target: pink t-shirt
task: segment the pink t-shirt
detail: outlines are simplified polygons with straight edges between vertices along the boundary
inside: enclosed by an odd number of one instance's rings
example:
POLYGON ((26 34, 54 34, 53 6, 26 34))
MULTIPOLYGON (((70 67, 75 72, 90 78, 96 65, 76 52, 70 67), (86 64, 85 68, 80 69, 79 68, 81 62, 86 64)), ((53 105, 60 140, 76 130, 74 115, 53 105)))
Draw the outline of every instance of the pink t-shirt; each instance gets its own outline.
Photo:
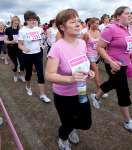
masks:
MULTIPOLYGON (((62 75, 67 75, 71 76, 72 75, 72 71, 70 66, 69 61, 82 55, 85 55, 86 57, 86 45, 84 41, 78 38, 79 44, 76 48, 71 46, 70 44, 65 41, 63 40, 65 39, 61 39, 54 43, 49 51, 48 58, 50 57, 54 58, 59 61, 59 66, 57 72, 58 73, 62 75)), ((76 83, 68 84, 69 83, 62 84, 54 83, 52 87, 53 87, 53 92, 55 92, 57 94, 65 96, 72 96, 77 95, 77 92, 76 83)))
POLYGON ((126 37, 130 36, 130 33, 128 29, 121 25, 116 22, 112 24, 108 26, 107 26, 101 34, 101 39, 106 42, 108 43, 108 47, 106 49, 107 52, 110 57, 114 60, 116 60, 122 63, 122 65, 127 66, 131 64, 131 61, 129 53, 126 52, 127 48, 127 46, 126 37))
POLYGON ((98 55, 98 51, 97 53, 96 46, 97 42, 99 39, 98 38, 96 39, 90 36, 90 35, 89 33, 89 38, 87 42, 87 52, 88 56, 93 56, 97 57, 98 55))

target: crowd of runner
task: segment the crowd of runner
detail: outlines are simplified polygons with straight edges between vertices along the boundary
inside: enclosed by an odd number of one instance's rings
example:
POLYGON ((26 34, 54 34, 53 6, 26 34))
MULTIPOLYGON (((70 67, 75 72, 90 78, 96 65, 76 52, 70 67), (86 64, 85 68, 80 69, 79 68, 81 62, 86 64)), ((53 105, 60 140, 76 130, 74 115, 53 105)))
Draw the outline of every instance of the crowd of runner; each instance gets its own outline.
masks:
MULTIPOLYGON (((58 131, 58 146, 60 150, 71 150, 71 143, 75 144, 79 143, 79 137, 77 133, 77 129, 86 130, 90 128, 92 123, 90 103, 88 96, 89 95, 93 108, 100 109, 101 105, 101 98, 109 97, 108 93, 114 88, 116 91, 118 102, 123 119, 123 127, 128 130, 132 131, 132 119, 129 112, 129 107, 131 104, 129 88, 127 78, 132 78, 132 13, 129 7, 122 6, 117 8, 111 17, 107 14, 105 14, 100 18, 94 18, 96 17, 87 18, 84 23, 80 19, 77 11, 73 9, 67 9, 63 10, 57 14, 56 18, 41 26, 39 16, 33 11, 26 11, 24 14, 24 24, 22 25, 18 16, 11 17, 10 25, 6 26, 3 22, 0 22, 0 56, 5 65, 12 64, 10 66, 12 70, 12 79, 14 83, 21 81, 25 83, 25 91, 29 97, 33 95, 31 84, 32 73, 35 71, 38 80, 39 94, 39 99, 47 104, 52 100, 46 95, 45 86, 45 80, 51 81, 54 100, 54 104, 59 116, 61 123, 61 125, 58 131), (101 81, 101 71, 99 67, 100 62, 104 64, 108 76, 108 80, 104 82, 101 81), (94 78, 96 87, 91 94, 86 92, 88 81, 94 78), (44 65, 46 62, 46 67, 44 70, 44 65), (45 56, 45 51, 47 55, 45 56)), ((2 123, 1 119, 0 123, 2 123)))

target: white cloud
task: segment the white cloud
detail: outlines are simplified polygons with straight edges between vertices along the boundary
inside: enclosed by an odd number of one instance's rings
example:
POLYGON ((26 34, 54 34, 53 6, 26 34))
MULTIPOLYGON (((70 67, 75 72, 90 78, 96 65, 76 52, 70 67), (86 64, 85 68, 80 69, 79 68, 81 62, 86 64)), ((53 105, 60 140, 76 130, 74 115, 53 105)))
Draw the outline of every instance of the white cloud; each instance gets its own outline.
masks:
POLYGON ((15 1, 5 0, 1 0, 0 13, 0 18, 2 18, 6 20, 9 20, 11 15, 16 15, 20 16, 21 20, 23 17, 23 13, 27 10, 32 10, 36 12, 42 19, 43 21, 47 21, 50 19, 54 18, 59 11, 66 8, 73 8, 77 10, 78 10, 80 17, 83 19, 94 16, 95 17, 100 17, 102 14, 107 13, 111 15, 117 7, 121 6, 122 5, 128 6, 132 6, 132 4, 131 0, 94 0, 90 1, 86 0, 56 0, 58 1, 52 0, 19 0, 15 1))

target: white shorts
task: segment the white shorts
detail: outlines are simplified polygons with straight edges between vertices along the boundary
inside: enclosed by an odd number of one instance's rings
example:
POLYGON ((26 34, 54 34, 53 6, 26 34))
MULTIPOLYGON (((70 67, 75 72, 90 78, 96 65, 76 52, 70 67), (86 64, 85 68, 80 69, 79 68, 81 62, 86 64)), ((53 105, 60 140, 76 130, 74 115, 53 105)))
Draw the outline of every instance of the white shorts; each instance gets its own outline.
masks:
POLYGON ((91 62, 95 62, 96 63, 99 57, 97 56, 88 56, 89 61, 91 62))

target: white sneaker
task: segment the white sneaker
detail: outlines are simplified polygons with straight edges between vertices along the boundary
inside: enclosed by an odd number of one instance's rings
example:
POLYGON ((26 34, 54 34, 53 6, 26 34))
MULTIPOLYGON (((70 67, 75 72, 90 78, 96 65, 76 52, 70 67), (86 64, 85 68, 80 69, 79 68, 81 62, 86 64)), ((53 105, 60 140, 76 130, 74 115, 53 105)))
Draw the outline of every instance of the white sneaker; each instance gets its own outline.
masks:
POLYGON ((97 109, 100 109, 100 101, 96 99, 96 95, 97 94, 93 93, 89 96, 91 97, 93 106, 97 109))
POLYGON ((13 77, 14 82, 17 82, 18 81, 18 77, 16 76, 13 77))
POLYGON ((132 120, 127 121, 129 122, 124 122, 124 128, 130 131, 132 131, 132 120))
POLYGON ((28 95, 31 96, 32 96, 32 92, 31 87, 29 89, 26 85, 26 90, 28 95))
POLYGON ((70 143, 71 141, 74 145, 75 144, 79 143, 79 137, 76 130, 75 129, 70 133, 69 137, 70 143))
POLYGON ((23 76, 19 76, 19 79, 23 82, 25 82, 25 77, 23 76))
POLYGON ((68 140, 62 140, 60 137, 58 142, 59 150, 71 150, 71 146, 68 140))
POLYGON ((0 126, 2 126, 3 122, 3 118, 1 116, 0 118, 0 126))
POLYGON ((21 72, 19 67, 17 70, 19 73, 21 72))
POLYGON ((109 96, 108 93, 106 93, 102 95, 102 98, 107 98, 109 96))
POLYGON ((40 95, 40 100, 43 100, 41 101, 48 103, 52 101, 45 95, 40 95))

